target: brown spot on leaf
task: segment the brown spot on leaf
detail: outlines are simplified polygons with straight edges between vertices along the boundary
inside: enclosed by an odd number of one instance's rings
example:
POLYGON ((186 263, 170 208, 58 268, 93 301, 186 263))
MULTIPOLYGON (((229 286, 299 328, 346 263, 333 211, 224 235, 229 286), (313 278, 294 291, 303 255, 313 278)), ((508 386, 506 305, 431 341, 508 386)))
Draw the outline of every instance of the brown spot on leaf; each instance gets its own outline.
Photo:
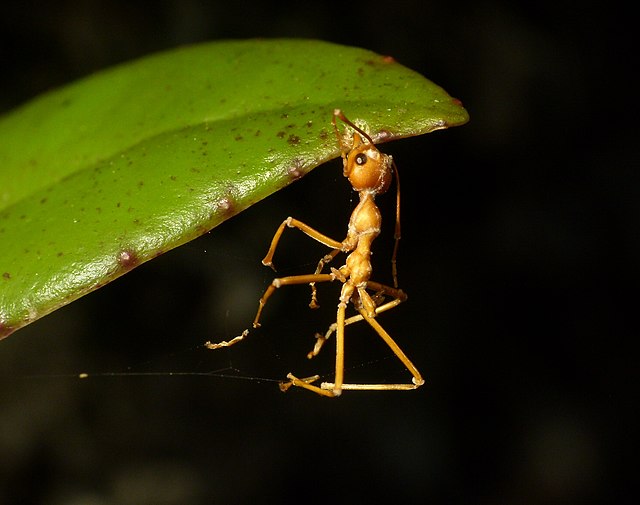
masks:
POLYGON ((235 206, 233 198, 229 195, 222 198, 216 202, 215 207, 218 212, 224 215, 233 215, 234 211, 234 206, 235 206))
POLYGON ((383 129, 384 130, 380 130, 375 136, 375 139, 373 139, 377 142, 384 142, 388 140, 392 137, 392 133, 390 131, 383 129))
POLYGON ((123 249, 118 253, 117 257, 117 261, 120 266, 125 270, 129 270, 133 268, 139 264, 139 259, 135 251, 131 249, 123 249))
POLYGON ((5 272, 2 274, 2 278, 8 280, 11 278, 11 274, 9 272, 5 272))
POLYGON ((292 134, 288 136, 287 142, 291 145, 298 145, 300 142, 300 137, 292 134))
POLYGON ((288 169, 287 172, 290 178, 294 180, 301 178, 304 174, 304 166, 302 160, 298 158, 294 158, 293 163, 288 169))

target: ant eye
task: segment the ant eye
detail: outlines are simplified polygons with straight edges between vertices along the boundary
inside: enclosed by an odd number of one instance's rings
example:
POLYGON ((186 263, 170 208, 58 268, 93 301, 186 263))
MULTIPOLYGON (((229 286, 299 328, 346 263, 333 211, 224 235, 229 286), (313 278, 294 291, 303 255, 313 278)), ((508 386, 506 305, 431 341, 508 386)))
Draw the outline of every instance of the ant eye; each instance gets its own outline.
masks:
POLYGON ((365 154, 361 153, 360 153, 356 156, 355 160, 356 164, 360 165, 364 165, 367 161, 367 157, 365 154))

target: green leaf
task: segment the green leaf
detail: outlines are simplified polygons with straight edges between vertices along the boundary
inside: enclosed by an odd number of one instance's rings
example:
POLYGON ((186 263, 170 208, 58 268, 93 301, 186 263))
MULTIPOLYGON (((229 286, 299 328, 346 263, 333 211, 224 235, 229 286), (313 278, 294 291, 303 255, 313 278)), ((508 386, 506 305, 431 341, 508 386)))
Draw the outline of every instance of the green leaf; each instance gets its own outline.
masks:
POLYGON ((177 49, 111 68, 39 97, 0 118, 0 338, 119 277, 136 266, 197 237, 340 153, 331 124, 332 110, 340 107, 351 120, 365 126, 377 143, 466 123, 468 116, 462 105, 439 87, 391 59, 366 50, 311 40, 253 40, 216 42, 177 49))

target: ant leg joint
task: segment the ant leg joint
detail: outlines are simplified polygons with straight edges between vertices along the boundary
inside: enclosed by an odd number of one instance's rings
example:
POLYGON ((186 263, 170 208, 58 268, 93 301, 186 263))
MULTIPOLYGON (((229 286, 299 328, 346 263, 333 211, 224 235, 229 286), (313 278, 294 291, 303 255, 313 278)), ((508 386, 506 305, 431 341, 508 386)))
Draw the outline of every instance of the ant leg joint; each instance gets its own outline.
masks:
POLYGON ((343 283, 347 280, 345 275, 339 270, 333 267, 331 267, 331 274, 334 280, 337 279, 343 283))
POLYGON ((330 391, 334 397, 340 397, 343 391, 343 388, 336 388, 334 383, 322 382, 320 388, 323 390, 330 391))
POLYGON ((412 379, 413 384, 417 385, 415 386, 418 387, 424 385, 425 382, 424 379, 418 379, 414 377, 412 379))

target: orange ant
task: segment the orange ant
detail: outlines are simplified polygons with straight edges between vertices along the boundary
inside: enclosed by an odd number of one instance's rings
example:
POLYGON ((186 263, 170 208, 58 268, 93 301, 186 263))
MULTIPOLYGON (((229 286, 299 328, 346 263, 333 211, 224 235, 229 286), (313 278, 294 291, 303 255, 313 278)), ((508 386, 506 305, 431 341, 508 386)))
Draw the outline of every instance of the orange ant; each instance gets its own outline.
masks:
MULTIPOLYGON (((400 231, 400 194, 398 170, 391 156, 381 153, 375 146, 371 137, 344 116, 340 108, 333 111, 332 123, 341 151, 344 175, 359 194, 359 201, 350 218, 346 238, 341 242, 326 236, 291 216, 284 220, 275 233, 268 251, 262 263, 273 268, 273 256, 285 227, 296 228, 333 250, 322 258, 313 274, 283 277, 274 279, 259 301, 259 307, 252 326, 258 329, 263 308, 275 290, 286 285, 310 284, 312 291, 310 308, 317 308, 316 283, 338 281, 343 283, 338 306, 336 323, 331 325, 325 335, 316 334, 317 342, 307 358, 316 356, 327 339, 335 332, 336 338, 336 354, 335 377, 333 383, 322 382, 320 386, 312 384, 320 378, 316 376, 300 379, 290 373, 280 387, 284 392, 292 386, 301 387, 329 397, 339 396, 343 390, 411 390, 423 385, 424 381, 420 373, 392 338, 375 319, 376 315, 395 307, 407 299, 407 295, 397 286, 396 258, 400 231), (413 376, 412 383, 394 384, 344 384, 344 334, 345 326, 365 320, 387 344, 413 376), (397 190, 395 244, 392 259, 392 271, 394 287, 371 281, 372 267, 370 260, 372 242, 380 234, 382 218, 374 200, 377 195, 385 193, 389 188, 395 173, 397 190), (349 253, 343 266, 337 269, 331 267, 331 273, 322 273, 325 265, 334 259, 340 252, 349 253), (353 130, 350 146, 346 145, 336 123, 336 117, 353 130), (346 307, 350 301, 359 314, 346 318, 346 307), (384 296, 392 297, 391 301, 383 303, 384 296), (367 290, 375 291, 373 297, 367 290)), ((250 330, 245 330, 241 335, 231 340, 214 344, 208 341, 205 346, 210 349, 230 346, 245 338, 250 330)))

